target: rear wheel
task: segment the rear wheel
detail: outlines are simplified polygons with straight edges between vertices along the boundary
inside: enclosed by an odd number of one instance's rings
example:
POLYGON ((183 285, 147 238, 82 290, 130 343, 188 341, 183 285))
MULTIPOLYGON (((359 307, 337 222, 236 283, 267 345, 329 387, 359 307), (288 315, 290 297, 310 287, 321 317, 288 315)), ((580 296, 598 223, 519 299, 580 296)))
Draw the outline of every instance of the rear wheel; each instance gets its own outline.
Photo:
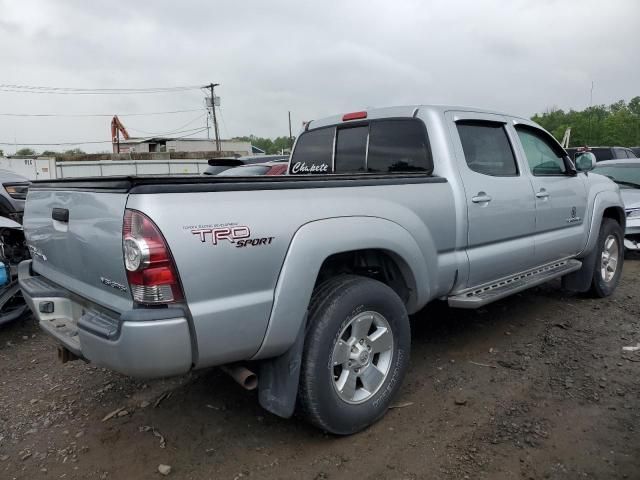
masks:
POLYGON ((622 271, 624 260, 623 230, 619 223, 612 219, 604 217, 600 230, 598 239, 596 261, 590 293, 594 296, 602 298, 611 295, 615 290, 619 282, 622 271))
POLYGON ((309 321, 303 356, 299 394, 299 404, 304 414, 311 423, 331 433, 345 435, 362 430, 382 417, 400 386, 408 367, 410 342, 410 327, 407 313, 403 303, 396 293, 385 284, 368 278, 348 275, 343 275, 330 280, 317 288, 312 300, 309 315, 309 321))

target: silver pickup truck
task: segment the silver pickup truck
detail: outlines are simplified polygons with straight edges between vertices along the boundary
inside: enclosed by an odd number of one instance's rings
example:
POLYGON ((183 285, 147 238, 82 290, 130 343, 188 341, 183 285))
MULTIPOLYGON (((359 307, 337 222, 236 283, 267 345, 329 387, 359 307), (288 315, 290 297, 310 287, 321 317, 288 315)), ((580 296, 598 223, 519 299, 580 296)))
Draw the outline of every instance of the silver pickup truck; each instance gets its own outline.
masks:
POLYGON ((563 149, 548 133, 527 119, 477 109, 435 106, 413 106, 366 110, 310 122, 296 140, 287 175, 278 177, 122 177, 35 182, 29 190, 24 225, 32 260, 21 263, 19 277, 23 293, 43 329, 60 341, 64 358, 76 356, 134 377, 173 376, 204 367, 239 365, 258 374, 260 405, 285 418, 297 410, 316 426, 339 435, 357 432, 382 417, 400 387, 409 362, 410 326, 408 317, 435 299, 445 300, 454 308, 476 308, 560 276, 565 288, 604 297, 614 292, 623 266, 624 209, 617 186, 606 177, 578 171, 563 149))

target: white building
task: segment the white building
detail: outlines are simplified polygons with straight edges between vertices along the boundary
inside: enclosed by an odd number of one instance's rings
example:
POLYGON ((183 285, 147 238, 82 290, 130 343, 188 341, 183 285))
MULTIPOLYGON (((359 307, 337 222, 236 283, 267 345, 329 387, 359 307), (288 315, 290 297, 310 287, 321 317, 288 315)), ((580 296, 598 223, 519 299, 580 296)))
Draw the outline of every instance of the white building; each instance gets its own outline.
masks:
MULTIPOLYGON (((215 140, 210 139, 190 138, 175 138, 155 137, 153 138, 132 138, 128 140, 122 140, 120 143, 120 153, 125 153, 134 152, 138 153, 157 152, 189 152, 216 151, 216 145, 215 140)), ((220 150, 242 156, 264 153, 263 151, 252 146, 250 142, 230 140, 220 140, 221 147, 220 150)))

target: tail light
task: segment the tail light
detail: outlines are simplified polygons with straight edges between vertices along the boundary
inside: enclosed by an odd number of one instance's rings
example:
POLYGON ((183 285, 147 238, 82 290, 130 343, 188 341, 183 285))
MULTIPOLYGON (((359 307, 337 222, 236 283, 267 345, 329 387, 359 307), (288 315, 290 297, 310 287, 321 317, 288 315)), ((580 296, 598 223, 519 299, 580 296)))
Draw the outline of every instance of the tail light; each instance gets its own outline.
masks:
POLYGON ((127 209, 125 213, 123 229, 123 251, 129 286, 135 301, 144 304, 160 304, 181 301, 184 297, 175 266, 171 254, 164 238, 152 220, 139 211, 127 209))

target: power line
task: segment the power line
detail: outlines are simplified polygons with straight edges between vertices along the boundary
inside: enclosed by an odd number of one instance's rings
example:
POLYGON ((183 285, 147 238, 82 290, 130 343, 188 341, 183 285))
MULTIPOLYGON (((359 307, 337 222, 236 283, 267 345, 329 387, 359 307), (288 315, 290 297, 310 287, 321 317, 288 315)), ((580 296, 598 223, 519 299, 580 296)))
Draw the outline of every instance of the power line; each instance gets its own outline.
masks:
POLYGON ((135 131, 156 136, 162 136, 177 133, 181 130, 199 120, 203 119, 206 114, 207 113, 203 113, 184 124, 170 131, 162 133, 155 133, 131 127, 127 127, 128 130, 135 131))
MULTIPOLYGON (((181 130, 177 130, 169 132, 156 133, 150 132, 141 132, 145 133, 144 137, 131 137, 132 140, 139 139, 147 139, 157 137, 168 137, 175 134, 179 134, 189 132, 206 130, 206 127, 198 127, 194 128, 181 130)), ((135 130, 130 128, 129 128, 129 130, 135 130)))
MULTIPOLYGON (((113 141, 79 141, 75 142, 70 142, 48 143, 35 143, 5 142, 0 142, 0 145, 4 145, 29 146, 70 146, 74 145, 97 144, 111 144, 113 141)), ((191 136, 202 132, 206 130, 206 127, 202 127, 186 135, 175 137, 172 138, 176 139, 186 138, 191 136)))
POLYGON ((0 92, 17 93, 48 94, 81 95, 117 95, 140 94, 168 93, 172 93, 202 89, 201 85, 180 86, 172 87, 131 88, 86 88, 64 87, 56 87, 36 86, 12 84, 0 84, 0 92))
MULTIPOLYGON (((98 113, 76 114, 43 113, 36 113, 32 114, 26 113, 0 113, 0 116, 11 117, 67 117, 71 118, 78 117, 112 117, 114 113, 98 113)), ((184 113, 197 112, 202 112, 202 107, 197 109, 178 110, 158 112, 136 113, 126 113, 122 114, 118 113, 119 117, 149 116, 184 113)))

